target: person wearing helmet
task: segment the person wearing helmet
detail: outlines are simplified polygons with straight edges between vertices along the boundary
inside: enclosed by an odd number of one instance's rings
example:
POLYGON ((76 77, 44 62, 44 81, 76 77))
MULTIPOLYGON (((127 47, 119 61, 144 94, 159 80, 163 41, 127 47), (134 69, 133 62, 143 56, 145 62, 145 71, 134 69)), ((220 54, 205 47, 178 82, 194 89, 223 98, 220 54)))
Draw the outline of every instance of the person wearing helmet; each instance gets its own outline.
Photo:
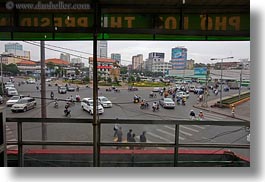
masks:
POLYGON ((195 112, 192 110, 190 112, 190 118, 191 120, 195 120, 196 116, 195 112))
POLYGON ((231 111, 232 117, 235 117, 235 107, 233 103, 231 106, 231 111))
POLYGON ((202 111, 200 111, 198 115, 199 118, 197 119, 201 120, 204 119, 204 115, 202 111))

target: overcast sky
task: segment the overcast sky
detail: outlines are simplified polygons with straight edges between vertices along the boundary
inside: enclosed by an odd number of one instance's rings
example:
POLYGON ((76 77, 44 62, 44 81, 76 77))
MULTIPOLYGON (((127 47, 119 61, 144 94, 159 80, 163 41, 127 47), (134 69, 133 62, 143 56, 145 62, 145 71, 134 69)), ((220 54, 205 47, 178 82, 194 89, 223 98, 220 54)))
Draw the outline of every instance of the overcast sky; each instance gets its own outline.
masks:
MULTIPOLYGON (((168 62, 171 58, 171 49, 175 47, 182 46, 188 49, 187 55, 188 59, 192 59, 195 60, 195 63, 212 63, 211 58, 222 58, 231 56, 235 59, 225 60, 223 61, 237 61, 240 59, 246 58, 250 59, 250 41, 239 41, 235 42, 231 41, 227 42, 227 41, 163 41, 108 41, 108 57, 110 57, 111 53, 121 53, 122 64, 125 65, 131 64, 132 56, 139 54, 143 54, 144 61, 148 57, 149 52, 160 52, 165 53, 165 61, 168 62)), ((46 41, 45 43, 47 48, 54 49, 54 50, 46 49, 45 55, 46 59, 51 58, 60 58, 60 51, 65 52, 72 54, 71 58, 75 57, 74 55, 83 57, 82 61, 87 63, 87 57, 91 57, 93 52, 92 45, 92 41, 46 41), (68 50, 71 49, 72 51, 68 50)), ((17 42, 23 45, 23 49, 31 52, 31 60, 39 61, 40 57, 40 50, 39 46, 30 44, 26 42, 18 41, 14 41, 12 42, 17 42)), ((12 41, 0 41, 0 52, 4 52, 4 44, 12 41)), ((31 42, 39 45, 39 41, 31 42)))

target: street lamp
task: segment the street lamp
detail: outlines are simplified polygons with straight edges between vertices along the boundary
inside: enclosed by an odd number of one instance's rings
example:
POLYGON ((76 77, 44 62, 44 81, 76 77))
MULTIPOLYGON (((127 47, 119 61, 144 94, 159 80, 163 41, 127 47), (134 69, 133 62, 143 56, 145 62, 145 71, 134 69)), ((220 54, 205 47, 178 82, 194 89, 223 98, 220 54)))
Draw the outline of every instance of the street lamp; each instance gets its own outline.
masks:
POLYGON ((225 59, 232 59, 235 57, 227 57, 223 58, 212 58, 209 60, 221 60, 220 68, 221 70, 221 81, 220 96, 220 104, 219 102, 221 109, 222 107, 222 93, 223 87, 222 89, 223 81, 222 77, 223 75, 223 71, 222 66, 224 58, 225 59))

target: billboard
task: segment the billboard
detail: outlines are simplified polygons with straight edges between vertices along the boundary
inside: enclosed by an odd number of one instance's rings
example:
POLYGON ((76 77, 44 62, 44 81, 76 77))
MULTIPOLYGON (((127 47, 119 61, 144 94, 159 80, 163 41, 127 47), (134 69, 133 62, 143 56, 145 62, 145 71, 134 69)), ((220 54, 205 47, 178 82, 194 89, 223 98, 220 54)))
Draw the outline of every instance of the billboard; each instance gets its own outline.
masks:
POLYGON ((206 75, 207 73, 207 67, 202 67, 198 68, 194 68, 194 75, 206 75))
POLYGON ((183 49, 177 48, 173 48, 172 51, 172 59, 177 59, 182 58, 183 55, 182 52, 183 49))

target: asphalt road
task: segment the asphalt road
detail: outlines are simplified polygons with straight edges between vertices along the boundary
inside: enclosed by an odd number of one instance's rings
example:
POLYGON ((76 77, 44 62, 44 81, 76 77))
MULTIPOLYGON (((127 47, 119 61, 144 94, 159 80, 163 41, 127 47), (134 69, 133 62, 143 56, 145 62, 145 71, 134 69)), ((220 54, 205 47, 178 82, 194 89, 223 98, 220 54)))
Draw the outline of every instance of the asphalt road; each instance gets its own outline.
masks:
MULTIPOLYGON (((134 94, 139 95, 151 104, 156 100, 157 101, 162 97, 157 94, 157 98, 149 98, 149 94, 152 88, 139 88, 139 91, 133 92, 123 88, 119 93, 111 92, 106 92, 104 87, 99 89, 99 94, 108 97, 113 103, 113 108, 105 108, 105 112, 98 117, 102 118, 139 119, 145 120, 146 119, 162 120, 173 119, 189 119, 189 112, 192 108, 197 114, 199 110, 192 107, 197 101, 197 96, 190 92, 190 96, 185 106, 181 105, 177 105, 175 109, 165 109, 161 107, 158 112, 152 112, 151 107, 148 109, 140 109, 140 105, 132 103, 134 94)), ((234 127, 208 126, 202 125, 198 126, 194 125, 192 126, 181 126, 179 142, 182 143, 234 143, 247 144, 246 137, 247 133, 244 128, 234 127)), ((69 141, 92 141, 92 125, 82 124, 49 124, 47 126, 48 136, 48 140, 69 141)), ((173 125, 131 125, 122 125, 123 131, 123 137, 126 141, 126 134, 129 129, 133 129, 133 131, 136 135, 136 140, 139 141, 139 136, 143 131, 147 131, 147 138, 148 142, 174 142, 174 134, 175 130, 173 125)), ((37 103, 37 107, 24 113, 12 113, 8 107, 6 110, 6 116, 19 118, 22 117, 30 117, 39 118, 41 115, 40 92, 34 84, 25 84, 20 86, 21 87, 16 86, 20 95, 29 95, 36 98, 37 103)), ((66 94, 59 94, 57 91, 57 87, 53 85, 52 87, 47 86, 46 98, 47 112, 47 117, 52 118, 59 118, 64 117, 63 113, 65 102, 60 100, 58 109, 54 108, 53 101, 49 99, 51 90, 55 93, 55 98, 64 99, 72 95, 74 98, 77 92, 69 92, 66 94)), ((41 124, 23 124, 23 139, 30 140, 41 140, 41 124)), ((80 103, 77 103, 73 106, 71 106, 71 118, 92 118, 91 115, 81 109, 80 103)), ((113 141, 113 125, 104 125, 101 129, 101 141, 113 141)), ((234 120, 231 118, 220 114, 204 112, 206 120, 218 121, 225 120, 234 120)), ((16 126, 10 122, 7 127, 8 140, 16 140, 16 126)), ((88 88, 82 87, 78 93, 82 97, 80 98, 88 97, 92 98, 92 88, 88 88)), ((231 149, 243 155, 249 157, 249 150, 237 150, 231 149)), ((223 96, 234 94, 238 92, 238 90, 232 90, 228 92, 223 92, 223 96)), ((219 94, 218 96, 211 94, 208 99, 210 100, 219 98, 219 94)), ((9 146, 11 150, 14 146, 9 146)), ((55 148, 53 146, 49 148, 55 148)))

